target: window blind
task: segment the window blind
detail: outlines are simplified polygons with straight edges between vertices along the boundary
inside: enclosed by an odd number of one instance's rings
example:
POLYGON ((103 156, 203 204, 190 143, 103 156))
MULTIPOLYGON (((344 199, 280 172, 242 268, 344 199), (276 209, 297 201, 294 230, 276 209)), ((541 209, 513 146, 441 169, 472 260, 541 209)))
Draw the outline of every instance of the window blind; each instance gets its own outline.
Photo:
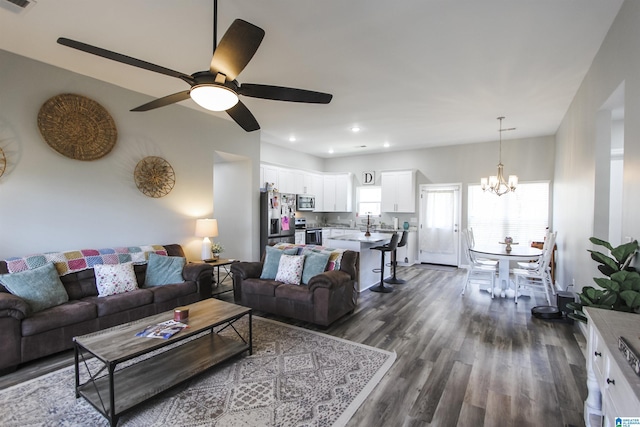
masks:
POLYGON ((549 222, 549 182, 533 182, 525 183, 521 182, 515 191, 500 196, 487 192, 483 192, 480 185, 473 184, 468 186, 468 214, 467 221, 468 227, 473 228, 475 243, 496 244, 508 236, 521 245, 529 245, 533 241, 543 241, 549 222))

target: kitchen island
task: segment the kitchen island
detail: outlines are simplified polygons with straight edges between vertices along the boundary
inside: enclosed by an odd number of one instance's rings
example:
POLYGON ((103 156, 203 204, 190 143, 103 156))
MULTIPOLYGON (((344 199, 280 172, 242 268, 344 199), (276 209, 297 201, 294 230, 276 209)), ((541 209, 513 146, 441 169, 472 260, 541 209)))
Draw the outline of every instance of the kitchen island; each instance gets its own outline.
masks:
MULTIPOLYGON (((359 265, 358 269, 359 273, 357 286, 359 293, 379 283, 380 281, 380 273, 374 273, 372 269, 380 269, 380 251, 371 250, 372 247, 379 246, 389 242, 391 238, 392 234, 388 233, 373 233, 369 236, 365 236, 365 232, 355 232, 339 236, 330 237, 328 241, 328 247, 352 250, 359 253, 358 261, 359 265)), ((389 277, 391 273, 389 266, 385 266, 385 278, 389 277)), ((386 255, 386 264, 390 263, 390 255, 386 255)))

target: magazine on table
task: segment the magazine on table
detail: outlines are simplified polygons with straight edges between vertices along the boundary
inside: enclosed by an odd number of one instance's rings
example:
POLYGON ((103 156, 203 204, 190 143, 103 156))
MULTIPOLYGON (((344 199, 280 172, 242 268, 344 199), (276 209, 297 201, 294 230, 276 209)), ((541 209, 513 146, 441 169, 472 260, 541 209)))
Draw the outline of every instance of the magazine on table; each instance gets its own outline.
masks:
POLYGON ((188 325, 174 320, 168 320, 163 322, 153 325, 148 326, 142 331, 136 334, 136 336, 145 337, 167 339, 189 326, 188 325))

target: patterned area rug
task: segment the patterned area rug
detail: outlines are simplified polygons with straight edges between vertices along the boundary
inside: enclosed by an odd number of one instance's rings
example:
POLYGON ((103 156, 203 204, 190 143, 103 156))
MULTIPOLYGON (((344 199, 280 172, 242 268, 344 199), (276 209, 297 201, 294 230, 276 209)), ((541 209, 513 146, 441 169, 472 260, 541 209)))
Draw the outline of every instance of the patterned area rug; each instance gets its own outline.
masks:
MULTIPOLYGON (((169 425, 192 426, 344 426, 394 362, 396 354, 319 333, 253 316, 253 355, 241 355, 157 396, 121 416, 118 426, 165 426, 169 425)), ((76 400, 74 390, 74 367, 71 366, 0 391, 0 426, 108 426, 107 420, 82 398, 76 400)))

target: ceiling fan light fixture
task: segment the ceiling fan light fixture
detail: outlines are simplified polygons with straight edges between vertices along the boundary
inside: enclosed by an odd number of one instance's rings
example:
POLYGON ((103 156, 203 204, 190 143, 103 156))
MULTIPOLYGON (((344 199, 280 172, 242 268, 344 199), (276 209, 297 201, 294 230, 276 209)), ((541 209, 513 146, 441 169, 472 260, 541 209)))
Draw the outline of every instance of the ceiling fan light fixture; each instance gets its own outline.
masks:
POLYGON ((236 93, 232 90, 224 86, 217 84, 203 84, 193 86, 190 92, 190 96, 197 104, 206 109, 212 111, 224 111, 230 109, 238 103, 239 99, 236 93))

